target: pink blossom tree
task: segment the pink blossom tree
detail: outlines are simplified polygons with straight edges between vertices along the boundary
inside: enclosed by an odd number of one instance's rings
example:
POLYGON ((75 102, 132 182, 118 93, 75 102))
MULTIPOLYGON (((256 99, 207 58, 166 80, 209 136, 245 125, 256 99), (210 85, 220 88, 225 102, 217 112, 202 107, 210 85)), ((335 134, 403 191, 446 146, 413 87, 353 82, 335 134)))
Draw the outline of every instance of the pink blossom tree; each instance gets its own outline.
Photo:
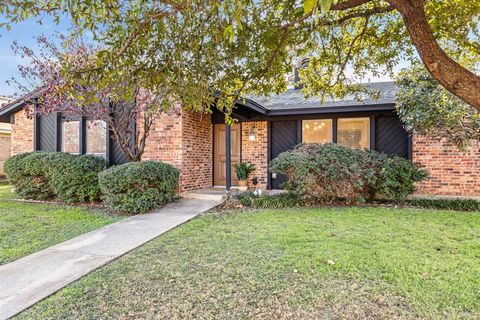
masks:
POLYGON ((40 49, 38 53, 27 47, 13 43, 12 48, 17 55, 30 60, 29 65, 19 65, 19 72, 21 79, 12 78, 9 82, 17 87, 23 93, 28 104, 36 106, 27 108, 27 114, 31 117, 38 115, 55 113, 60 112, 67 118, 87 117, 92 120, 102 120, 108 125, 112 137, 118 144, 129 161, 140 161, 145 149, 146 141, 153 123, 158 116, 173 105, 173 101, 169 97, 168 92, 162 88, 153 91, 143 89, 126 75, 125 80, 115 83, 109 80, 107 86, 103 85, 101 73, 80 73, 73 75, 65 73, 63 66, 68 65, 68 70, 83 70, 92 65, 92 59, 98 59, 97 55, 101 48, 78 41, 68 41, 60 36, 63 45, 63 49, 42 35, 36 39, 40 49))

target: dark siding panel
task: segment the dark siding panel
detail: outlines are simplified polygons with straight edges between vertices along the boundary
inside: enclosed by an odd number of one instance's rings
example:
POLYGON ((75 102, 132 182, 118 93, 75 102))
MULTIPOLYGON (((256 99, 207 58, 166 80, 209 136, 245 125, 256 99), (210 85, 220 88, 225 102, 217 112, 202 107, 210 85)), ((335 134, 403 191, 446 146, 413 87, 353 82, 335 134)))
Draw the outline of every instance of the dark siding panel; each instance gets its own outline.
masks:
MULTIPOLYGON (((271 124, 271 160, 275 159, 280 153, 290 150, 299 143, 298 139, 297 128, 297 120, 291 121, 272 121, 271 124)), ((278 175, 276 179, 271 179, 272 189, 281 189, 282 184, 286 181, 285 176, 278 175)))
POLYGON ((408 158, 408 134, 403 127, 399 121, 398 117, 377 117, 376 120, 376 128, 375 132, 376 138, 376 150, 390 155, 396 155, 404 158, 408 158))
POLYGON ((56 145, 57 139, 56 135, 57 115, 52 113, 53 114, 48 114, 40 116, 41 118, 39 122, 40 127, 39 130, 40 135, 39 140, 39 150, 46 151, 56 151, 56 145))
POLYGON ((111 143, 112 143, 111 150, 112 154, 111 155, 111 161, 112 161, 111 165, 118 165, 123 164, 128 162, 127 157, 125 156, 116 140, 112 140, 111 143))

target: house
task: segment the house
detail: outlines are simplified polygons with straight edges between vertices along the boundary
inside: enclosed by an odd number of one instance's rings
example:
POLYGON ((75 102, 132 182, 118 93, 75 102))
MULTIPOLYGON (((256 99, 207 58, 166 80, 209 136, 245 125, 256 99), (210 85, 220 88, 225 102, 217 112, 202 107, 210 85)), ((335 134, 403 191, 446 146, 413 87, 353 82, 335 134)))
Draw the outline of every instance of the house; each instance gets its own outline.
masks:
MULTIPOLYGON (((3 165, 4 161, 10 156, 11 152, 11 147, 10 143, 11 139, 11 127, 10 123, 0 123, 0 176, 4 176, 3 165)), ((13 101, 13 99, 5 96, 0 95, 0 108, 9 103, 13 101)))
MULTIPOLYGON (((450 143, 417 135, 411 136, 405 131, 396 114, 394 106, 397 87, 391 82, 365 84, 380 93, 377 100, 366 97, 362 102, 349 97, 339 101, 327 100, 322 103, 317 97, 305 99, 299 89, 290 89, 283 93, 269 97, 248 97, 239 101, 233 115, 239 122, 226 127, 223 114, 215 109, 212 114, 197 114, 179 109, 169 111, 158 118, 150 133, 143 159, 161 161, 172 164, 181 171, 180 187, 182 191, 220 186, 224 187, 235 186, 236 180, 228 164, 244 161, 255 164, 256 168, 253 175, 259 183, 254 187, 265 189, 280 189, 284 178, 268 171, 269 162, 283 152, 302 142, 333 142, 356 148, 366 148, 406 158, 419 163, 429 170, 431 177, 418 185, 418 194, 480 197, 480 148, 476 142, 468 152, 461 152, 450 143)), ((90 125, 93 120, 82 118, 74 121, 64 119, 60 113, 28 118, 24 109, 27 103, 26 99, 19 99, 0 109, 0 122, 12 123, 12 155, 33 150, 62 151, 77 153, 92 153, 106 158, 112 165, 126 162, 119 148, 109 135, 107 125, 100 123, 94 126, 90 125)))

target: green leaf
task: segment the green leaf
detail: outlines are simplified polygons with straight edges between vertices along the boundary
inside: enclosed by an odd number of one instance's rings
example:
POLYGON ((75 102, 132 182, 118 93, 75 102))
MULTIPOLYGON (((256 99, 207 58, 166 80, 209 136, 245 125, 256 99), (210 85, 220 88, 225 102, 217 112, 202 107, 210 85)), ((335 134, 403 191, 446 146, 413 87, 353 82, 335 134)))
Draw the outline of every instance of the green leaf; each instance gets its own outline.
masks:
POLYGON ((303 5, 305 15, 311 13, 313 9, 314 9, 317 4, 317 0, 304 0, 303 5))

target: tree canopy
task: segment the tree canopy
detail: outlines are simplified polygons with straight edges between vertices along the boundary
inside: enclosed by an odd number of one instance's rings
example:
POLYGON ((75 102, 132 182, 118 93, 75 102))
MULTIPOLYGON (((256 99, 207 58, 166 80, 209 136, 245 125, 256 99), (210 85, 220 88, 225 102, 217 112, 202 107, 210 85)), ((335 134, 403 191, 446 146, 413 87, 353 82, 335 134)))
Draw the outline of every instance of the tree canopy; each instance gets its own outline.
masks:
POLYGON ((408 131, 422 134, 437 138, 444 138, 453 143, 460 149, 465 150, 470 144, 472 140, 480 140, 480 115, 474 108, 453 95, 440 86, 427 72, 422 66, 416 66, 412 68, 404 70, 398 74, 396 81, 400 89, 397 95, 396 109, 401 121, 405 124, 408 131))
MULTIPOLYGON (((480 2, 459 0, 263 0, 259 1, 243 0, 126 0, 7 0, 0 3, 0 11, 7 19, 6 25, 32 17, 40 19, 47 14, 57 19, 68 17, 75 26, 71 35, 74 39, 89 31, 100 48, 88 65, 79 69, 74 63, 64 63, 61 70, 66 80, 88 85, 90 79, 96 79, 95 87, 115 89, 117 83, 130 87, 139 86, 152 90, 165 86, 190 110, 209 110, 216 95, 216 106, 228 114, 236 99, 247 93, 268 94, 284 90, 287 85, 286 73, 290 73, 298 57, 310 56, 310 63, 300 74, 306 94, 342 96, 362 88, 355 84, 364 74, 392 73, 401 60, 421 60, 434 79, 455 95, 480 111, 480 77, 476 74, 480 49, 480 2), (217 90, 220 94, 212 95, 212 90, 217 90)), ((123 88, 117 94, 124 94, 123 88)))

